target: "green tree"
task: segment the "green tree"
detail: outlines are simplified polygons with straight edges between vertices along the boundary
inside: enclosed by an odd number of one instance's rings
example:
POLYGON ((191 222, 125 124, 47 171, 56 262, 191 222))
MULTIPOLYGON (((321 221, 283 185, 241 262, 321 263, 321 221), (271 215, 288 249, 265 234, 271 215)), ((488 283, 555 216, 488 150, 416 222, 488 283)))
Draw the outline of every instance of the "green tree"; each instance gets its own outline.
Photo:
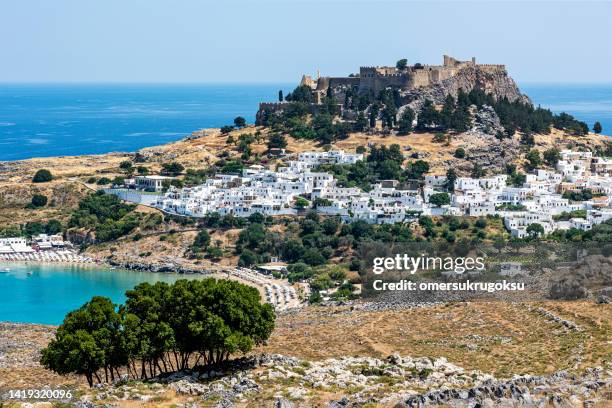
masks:
POLYGON ((297 197, 295 200, 295 207, 299 209, 303 209, 309 206, 310 204, 310 202, 304 198, 302 197, 297 197))
POLYGON ((127 173, 132 173, 133 171, 133 165, 131 161, 127 160, 120 162, 119 168, 127 173))
POLYGON ((217 280, 209 278, 202 280, 179 280, 171 285, 160 282, 153 285, 144 282, 126 293, 126 303, 118 309, 108 298, 95 297, 80 308, 68 314, 56 332, 55 338, 42 352, 41 365, 60 374, 83 374, 91 387, 96 382, 112 382, 123 368, 131 378, 146 379, 161 373, 222 364, 234 354, 248 352, 254 347, 263 343, 270 335, 274 326, 274 313, 270 304, 262 304, 258 289, 229 280, 217 280))
POLYGON ((476 228, 482 229, 486 228, 487 224, 487 222, 486 218, 482 217, 480 217, 474 224, 476 228))
POLYGON ((300 281, 311 278, 314 274, 312 268, 308 265, 302 262, 299 262, 291 264, 287 267, 288 273, 287 278, 289 282, 293 283, 294 282, 300 281))
POLYGON ((170 163, 163 163, 162 166, 162 174, 166 175, 175 176, 179 174, 184 171, 184 166, 181 164, 177 162, 172 162, 170 163))
POLYGON ((251 250, 247 249, 244 249, 240 254, 239 260, 238 261, 238 265, 241 266, 246 267, 250 267, 259 263, 259 258, 256 253, 251 250))
POLYGON ((364 131, 367 127, 368 125, 368 121, 363 113, 364 112, 359 112, 353 127, 355 131, 360 132, 364 131))
POLYGON ((242 128, 246 126, 246 120, 244 117, 240 116, 239 116, 234 119, 234 124, 236 128, 242 128))
POLYGON ((449 205, 450 203, 450 198, 449 194, 445 193, 434 193, 436 194, 432 194, 429 198, 429 203, 438 207, 440 207, 444 205, 449 205))
POLYGON ((48 200, 46 196, 39 194, 34 194, 31 200, 31 205, 36 208, 43 207, 47 204, 48 200))
POLYGON ((318 292, 320 291, 313 291, 310 295, 308 300, 310 304, 314 304, 313 305, 321 303, 323 300, 322 295, 318 292))
POLYGON ((598 121, 596 121, 593 126, 593 132, 597 134, 599 134, 603 131, 601 123, 598 121))
POLYGON ((550 166, 556 166, 561 157, 558 149, 553 147, 545 151, 543 155, 544 161, 550 166))
POLYGON ((60 233, 62 230, 62 225, 59 221, 55 219, 51 219, 46 223, 45 228, 45 233, 52 235, 60 233))
POLYGON ((414 111, 410 108, 406 107, 403 111, 398 122, 398 135, 407 135, 412 131, 413 127, 413 123, 415 116, 414 111))
POLYGON ((327 217, 323 222, 321 226, 323 231, 326 235, 335 235, 338 230, 338 229, 341 224, 341 220, 337 217, 327 217))
POLYGON ((453 168, 450 168, 446 173, 446 187, 448 191, 454 191, 454 186, 455 182, 458 177, 458 176, 456 172, 453 168))
POLYGON ((311 266, 316 266, 324 264, 326 260, 318 249, 310 248, 304 251, 304 253, 301 258, 302 262, 303 262, 311 266))
POLYGON ((486 171, 482 168, 482 166, 476 163, 475 163, 472 168, 470 176, 473 178, 481 178, 485 176, 486 175, 486 171))
POLYGON ((204 230, 199 231, 195 238, 193 243, 192 245, 192 249, 197 252, 205 249, 210 245, 211 239, 210 235, 206 229, 202 229, 204 230))
POLYGON ((41 365, 59 374, 67 374, 72 373, 86 376, 89 386, 93 385, 94 377, 99 382, 103 382, 97 371, 102 370, 113 379, 117 369, 127 363, 127 353, 125 346, 124 338, 121 334, 122 322, 121 316, 116 312, 116 306, 107 297, 95 297, 80 308, 68 314, 56 332, 55 337, 41 353, 41 365))
POLYGON ((454 157, 461 159, 465 158, 466 154, 465 149, 461 147, 460 147, 455 150, 454 157))
POLYGON ((284 91, 280 90, 278 92, 278 100, 279 102, 283 102, 284 98, 283 96, 283 92, 284 91))
POLYGON ((424 178, 424 174, 428 172, 430 168, 429 163, 425 161, 421 160, 416 160, 416 161, 408 164, 405 171, 405 177, 409 179, 419 180, 424 178))
POLYGON ((110 178, 106 177, 102 177, 96 181, 96 184, 99 185, 107 185, 111 183, 113 181, 110 178))
POLYGON ((68 227, 77 227, 90 229, 95 231, 96 240, 103 242, 111 240, 127 234, 134 230, 139 225, 138 216, 132 213, 136 205, 133 205, 124 203, 117 197, 113 195, 109 195, 99 192, 91 194, 80 201, 78 209, 72 212, 68 227))
POLYGON ((535 169, 542 164, 541 156, 540 155, 539 151, 535 149, 531 149, 526 155, 525 158, 528 160, 527 167, 530 171, 535 169))
POLYGON ((285 136, 279 133, 275 133, 270 136, 270 137, 267 145, 268 149, 279 148, 281 149, 286 147, 287 146, 287 142, 285 136))
POLYGON ((396 64, 396 68, 399 70, 405 70, 407 67, 408 63, 407 59, 399 59, 396 64))
POLYGON ((52 174, 49 170, 45 169, 39 169, 35 174, 32 180, 32 182, 37 183, 50 182, 53 178, 52 174))
POLYGON ((282 256, 284 260, 290 263, 293 263, 299 260, 303 256, 305 249, 301 241, 297 239, 290 239, 283 243, 280 251, 282 256))
POLYGON ((380 111, 380 107, 378 103, 375 103, 370 106, 369 119, 369 125, 372 129, 376 127, 376 121, 378 117, 378 115, 380 111))
POLYGON ((40 234, 44 232, 44 226, 39 222, 33 221, 35 222, 27 222, 23 228, 23 233, 24 235, 29 237, 34 236, 40 234))
POLYGON ((287 101, 298 102, 309 103, 313 102, 312 90, 306 85, 302 85, 295 88, 291 93, 287 94, 286 99, 287 101))
POLYGON ((526 230, 527 232, 530 236, 535 237, 542 236, 545 232, 545 231, 542 225, 538 223, 532 223, 527 226, 526 230))
POLYGON ((224 126, 222 126, 220 130, 221 134, 227 134, 233 131, 234 130, 234 126, 226 125, 224 126))
POLYGON ((440 114, 435 108, 431 100, 427 99, 424 102, 420 112, 417 119, 417 129, 421 131, 425 131, 439 126, 441 119, 440 114))

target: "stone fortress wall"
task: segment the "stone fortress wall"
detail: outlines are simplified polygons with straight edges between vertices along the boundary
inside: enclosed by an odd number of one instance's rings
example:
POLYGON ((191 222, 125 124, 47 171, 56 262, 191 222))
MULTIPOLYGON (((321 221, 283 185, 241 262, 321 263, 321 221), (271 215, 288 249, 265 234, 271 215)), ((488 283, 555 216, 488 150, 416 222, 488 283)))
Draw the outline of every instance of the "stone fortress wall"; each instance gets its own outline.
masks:
MULTIPOLYGON (((499 73, 505 71, 505 66, 500 64, 477 64, 475 57, 468 61, 461 61, 447 55, 443 55, 443 65, 426 65, 416 64, 401 70, 391 66, 368 66, 360 67, 359 76, 351 77, 318 77, 316 80, 309 76, 304 75, 300 85, 306 85, 313 89, 313 92, 320 94, 326 91, 328 87, 358 87, 359 92, 370 92, 377 93, 388 87, 393 87, 405 90, 414 89, 431 85, 453 77, 462 69, 469 67, 476 67, 488 73, 499 73)), ((318 95, 314 97, 318 101, 322 95, 318 95)))
MULTIPOLYGON (((438 84, 455 76, 464 69, 475 68, 486 74, 507 74, 505 65, 499 64, 477 64, 474 57, 467 61, 461 61, 444 54, 442 65, 431 65, 415 64, 402 69, 392 66, 362 66, 359 71, 359 75, 343 77, 318 76, 314 78, 308 75, 303 75, 300 82, 300 86, 307 86, 312 90, 313 102, 310 108, 312 113, 316 112, 330 89, 339 101, 344 99, 345 92, 349 89, 357 89, 359 93, 370 93, 374 95, 387 88, 394 88, 404 91, 409 91, 438 84)), ((257 117, 259 121, 264 111, 273 112, 278 112, 284 109, 286 102, 279 102, 269 103, 265 102, 260 104, 257 117)), ((342 107, 339 103, 339 110, 342 111, 342 107)))

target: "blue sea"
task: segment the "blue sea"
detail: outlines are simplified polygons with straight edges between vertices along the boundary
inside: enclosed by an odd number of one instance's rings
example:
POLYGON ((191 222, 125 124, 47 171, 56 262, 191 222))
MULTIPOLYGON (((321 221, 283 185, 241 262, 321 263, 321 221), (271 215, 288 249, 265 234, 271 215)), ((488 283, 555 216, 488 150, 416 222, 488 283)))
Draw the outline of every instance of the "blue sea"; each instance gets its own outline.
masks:
MULTIPOLYGON (((286 95, 296 84, 150 85, 116 84, 77 85, 47 84, 0 84, 0 161, 24 159, 33 157, 103 153, 114 151, 134 151, 143 147, 161 144, 181 139, 195 130, 231 124, 236 116, 244 116, 249 122, 253 122, 259 101, 275 101, 281 88, 286 95)), ((600 85, 525 84, 520 86, 535 102, 556 112, 567 111, 592 126, 597 119, 601 122, 605 133, 612 134, 612 84, 600 85)))
POLYGON ((290 84, 165 85, 103 84, 88 85, 42 84, 0 84, 0 161, 52 156, 94 154, 118 151, 134 151, 144 147, 162 144, 178 140, 201 128, 216 127, 232 124, 235 117, 242 116, 252 123, 260 101, 277 101, 279 88, 286 93, 294 86, 290 84))
POLYGON ((612 84, 527 84, 519 85, 521 91, 529 96, 534 104, 542 107, 547 108, 556 113, 566 112, 587 123, 591 129, 596 121, 601 122, 603 129, 603 134, 612 135, 612 84))
POLYGON ((159 281, 170 283, 182 278, 198 278, 204 275, 186 275, 132 271, 116 269, 112 270, 107 267, 58 264, 10 263, 0 263, 0 321, 4 321, 49 324, 57 325, 61 323, 66 313, 79 307, 94 296, 107 296, 116 303, 123 303, 125 299, 125 291, 143 282, 153 283, 159 281))

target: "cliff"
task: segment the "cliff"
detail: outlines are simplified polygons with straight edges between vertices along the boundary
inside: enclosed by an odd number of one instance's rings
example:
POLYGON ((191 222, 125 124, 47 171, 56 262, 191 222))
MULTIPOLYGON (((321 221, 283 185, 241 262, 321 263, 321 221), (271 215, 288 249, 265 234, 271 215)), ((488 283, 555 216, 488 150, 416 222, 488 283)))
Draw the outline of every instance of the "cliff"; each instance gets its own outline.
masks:
POLYGON ((404 98, 404 102, 416 110, 419 110, 424 100, 428 99, 432 100, 435 104, 443 104, 445 99, 449 94, 457 98, 460 89, 467 93, 474 89, 483 91, 487 94, 491 94, 496 99, 501 99, 506 98, 512 102, 517 100, 523 103, 532 103, 528 96, 520 92, 520 91, 514 80, 510 77, 505 69, 489 69, 485 66, 475 65, 465 67, 458 71, 456 75, 437 83, 424 87, 404 91, 400 91, 400 95, 404 98))

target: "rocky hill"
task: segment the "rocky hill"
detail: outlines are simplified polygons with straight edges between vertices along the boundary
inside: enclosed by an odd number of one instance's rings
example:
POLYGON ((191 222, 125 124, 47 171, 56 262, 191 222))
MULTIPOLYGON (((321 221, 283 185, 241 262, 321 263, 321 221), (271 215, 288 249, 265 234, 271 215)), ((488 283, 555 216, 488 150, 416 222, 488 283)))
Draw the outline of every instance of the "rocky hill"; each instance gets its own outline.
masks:
POLYGON ((424 100, 428 99, 432 101, 436 104, 443 104, 447 96, 450 95, 457 99, 460 89, 469 94, 472 90, 479 90, 491 95, 497 100, 506 98, 511 102, 517 101, 528 104, 532 103, 529 97, 521 92, 514 80, 508 74, 506 70, 500 70, 490 71, 477 66, 468 66, 460 70, 456 75, 437 83, 422 88, 400 91, 400 95, 404 98, 405 103, 416 111, 419 111, 424 100))

